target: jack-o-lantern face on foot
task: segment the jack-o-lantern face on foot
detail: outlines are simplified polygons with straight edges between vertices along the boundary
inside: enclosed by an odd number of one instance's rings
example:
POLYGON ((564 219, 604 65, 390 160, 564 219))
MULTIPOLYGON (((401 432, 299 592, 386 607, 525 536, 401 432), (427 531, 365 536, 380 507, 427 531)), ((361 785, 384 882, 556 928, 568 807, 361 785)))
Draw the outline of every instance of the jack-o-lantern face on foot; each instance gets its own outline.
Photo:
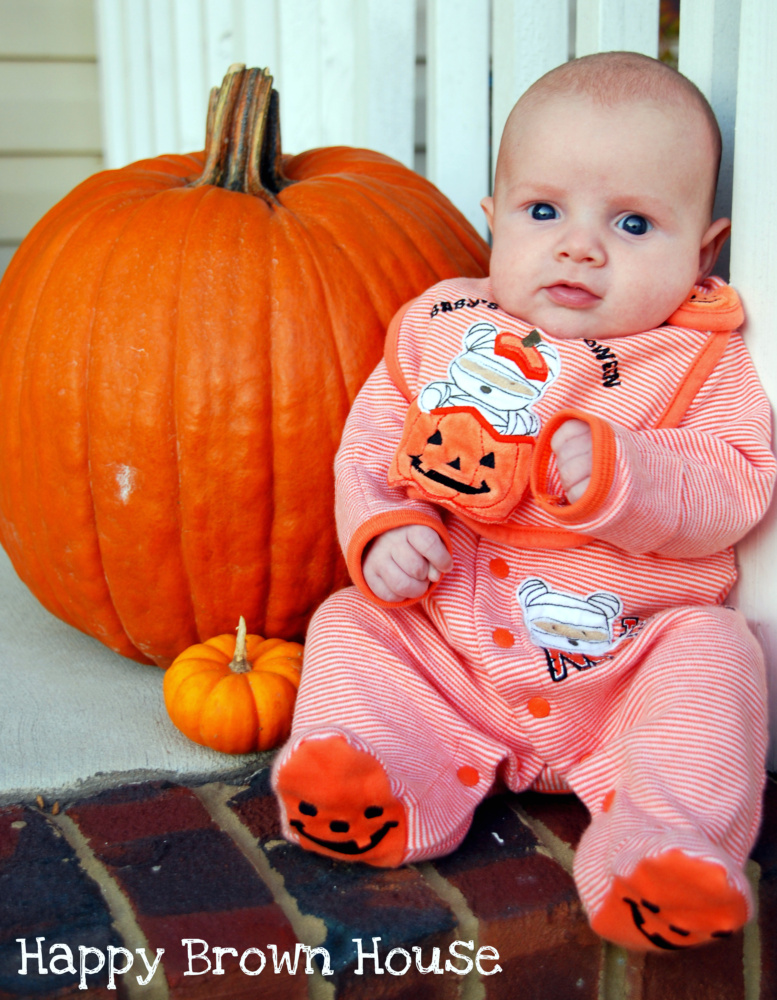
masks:
POLYGON ((410 496, 419 496, 483 521, 503 521, 521 500, 528 484, 534 439, 528 436, 499 434, 474 407, 442 407, 426 413, 414 402, 408 411, 402 439, 393 460, 388 479, 390 485, 406 487, 410 496))
POLYGON ((304 740, 278 772, 275 787, 285 811, 291 838, 305 848, 339 860, 364 862, 379 867, 396 867, 403 861, 407 836, 404 806, 392 794, 388 777, 383 767, 371 754, 355 749, 342 736, 329 736, 304 740))
POLYGON ((612 888, 603 905, 591 921, 593 929, 604 938, 630 950, 678 950, 729 937, 743 926, 747 919, 747 902, 741 892, 728 881, 726 870, 719 864, 688 856, 677 849, 653 858, 643 859, 630 877, 614 877, 612 888))

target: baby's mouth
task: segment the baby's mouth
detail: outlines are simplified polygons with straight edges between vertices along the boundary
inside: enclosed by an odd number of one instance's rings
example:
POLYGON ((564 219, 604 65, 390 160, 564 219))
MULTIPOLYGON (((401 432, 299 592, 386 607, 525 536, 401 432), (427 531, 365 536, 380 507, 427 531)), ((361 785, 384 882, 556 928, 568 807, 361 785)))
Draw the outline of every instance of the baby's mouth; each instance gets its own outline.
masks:
POLYGON ((545 286, 546 292, 554 303, 571 308, 585 308, 590 307, 601 301, 601 297, 592 292, 584 286, 561 283, 545 286))

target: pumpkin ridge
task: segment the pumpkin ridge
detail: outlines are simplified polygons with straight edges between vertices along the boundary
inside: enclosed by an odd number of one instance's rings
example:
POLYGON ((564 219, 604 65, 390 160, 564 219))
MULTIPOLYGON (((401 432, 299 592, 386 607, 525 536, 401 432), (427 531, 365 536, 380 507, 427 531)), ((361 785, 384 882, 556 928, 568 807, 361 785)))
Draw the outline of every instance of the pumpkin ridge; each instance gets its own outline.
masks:
MULTIPOLYGON (((438 246, 446 248, 445 273, 440 275, 439 280, 471 272, 474 268, 488 272, 488 248, 483 249, 472 237, 474 230, 464 226, 456 215, 454 207, 448 198, 437 189, 425 185, 418 188, 416 200, 422 202, 438 246), (447 238, 450 232, 455 232, 457 240, 452 248, 447 238), (441 212, 447 213, 443 227, 441 212), (466 262, 461 257, 462 251, 466 256, 466 262)), ((426 227, 428 221, 419 219, 419 225, 426 227)), ((414 218, 418 218, 416 208, 412 213, 414 218)))
MULTIPOLYGON (((129 202, 122 202, 116 207, 119 211, 131 205, 133 209, 127 216, 104 255, 102 268, 98 279, 94 283, 94 300, 88 327, 85 334, 86 348, 86 358, 83 383, 83 407, 85 415, 86 455, 87 469, 90 469, 91 438, 89 417, 90 375, 92 364, 92 348, 95 325, 95 320, 102 282, 119 245, 122 236, 130 227, 149 199, 139 193, 137 198, 133 197, 129 202)), ((119 653, 152 664, 154 659, 146 655, 131 638, 116 604, 111 584, 105 569, 102 545, 97 520, 93 478, 88 470, 86 477, 92 501, 92 520, 93 532, 99 560, 99 570, 105 585, 107 604, 123 634, 124 640, 110 647, 119 653)), ((152 198, 163 194, 168 188, 162 188, 151 196, 152 198)))
POLYGON ((195 594, 195 582, 196 576, 187 557, 184 522, 184 500, 186 493, 183 480, 181 439, 183 431, 180 425, 179 403, 180 393, 179 377, 181 368, 180 357, 182 338, 182 330, 183 296, 182 291, 183 277, 187 264, 189 244, 194 225, 206 199, 211 195, 211 190, 204 188, 202 194, 191 211, 181 244, 181 251, 175 326, 173 334, 174 344, 172 355, 172 374, 173 396, 171 410, 171 416, 176 442, 176 478, 179 509, 179 548, 181 572, 188 589, 195 633, 199 639, 213 630, 202 622, 195 594))
MULTIPOLYGON (((310 607, 315 603, 314 594, 321 586, 328 592, 349 582, 337 539, 320 531, 319 525, 332 519, 334 479, 333 463, 347 409, 347 400, 332 388, 331 372, 339 355, 335 342, 319 335, 319 317, 326 314, 327 284, 321 277, 321 266, 311 248, 302 208, 283 200, 301 189, 298 185, 281 193, 281 208, 273 215, 272 256, 278 262, 269 328, 272 410, 279 415, 273 423, 271 458, 273 471, 272 509, 286 514, 273 516, 270 534, 270 550, 273 562, 261 633, 299 639, 304 634, 306 616, 289 617, 287 609, 295 604, 310 607), (294 573, 283 568, 289 553, 305 553, 302 559, 291 557, 294 573), (301 287, 305 291, 304 308, 297 304, 301 287), (303 491, 307 481, 316 484, 313 490, 303 491), (317 402, 313 409, 308 404, 312 398, 317 402)), ((341 373, 336 374, 343 390, 341 373)))
MULTIPOLYGON (((348 295, 353 296, 353 286, 359 287, 368 300, 374 317, 375 329, 379 331, 375 346, 373 367, 381 359, 383 347, 383 335, 391 317, 376 292, 377 281, 372 280, 374 275, 386 276, 388 270, 375 264, 373 273, 366 273, 366 268, 373 263, 366 251, 374 245, 381 235, 371 222, 368 228, 364 205, 356 206, 351 203, 359 196, 371 209, 374 203, 361 192, 355 192, 337 183, 339 175, 332 175, 321 178, 321 184, 315 184, 316 205, 311 205, 313 190, 307 192, 304 206, 295 207, 295 215, 304 213, 307 219, 315 222, 327 236, 333 245, 341 252, 350 269, 349 275, 344 282, 351 290, 348 295), (344 239, 343 230, 344 217, 352 212, 359 215, 360 224, 356 234, 358 242, 351 231, 344 239), (326 198, 337 199, 349 210, 336 217, 328 216, 326 212, 326 198), (368 229, 373 235, 372 240, 366 236, 368 229)), ((349 330, 338 337, 338 354, 342 357, 351 338, 349 330)), ((398 307, 404 301, 402 290, 393 285, 393 290, 398 307)), ((349 406, 357 393, 348 391, 349 406)), ((368 322, 360 312, 362 327, 368 322)), ((380 211, 381 220, 387 218, 385 211, 380 211)), ((393 259, 398 260, 398 255, 393 254, 393 259)), ((389 248, 384 246, 384 252, 389 248)))
MULTIPOLYGON (((352 397, 343 372, 345 365, 344 355, 349 339, 350 330, 342 329, 339 336, 336 326, 342 323, 342 318, 338 318, 339 324, 333 321, 332 314, 337 305, 337 296, 330 291, 331 280, 326 281, 326 268, 322 266, 320 255, 330 249, 330 247, 319 248, 319 242, 313 238, 310 229, 310 221, 307 210, 304 214, 287 210, 285 221, 293 221, 297 229, 299 239, 304 243, 311 269, 315 271, 318 286, 325 305, 323 312, 326 322, 325 328, 318 324, 317 331, 325 330, 338 364, 333 369, 337 377, 340 391, 336 393, 338 400, 344 397, 350 402, 352 397)), ((332 246, 339 250, 343 249, 342 244, 322 226, 332 240, 332 246)), ((344 282, 349 285, 352 293, 352 284, 344 282)))
MULTIPOLYGON (((94 282, 94 298, 87 330, 84 338, 86 343, 83 388, 85 423, 86 466, 90 467, 91 438, 89 417, 90 380, 95 317, 103 278, 108 270, 122 238, 133 225, 138 215, 152 199, 162 197, 171 189, 169 185, 161 186, 150 195, 139 191, 131 177, 127 177, 133 164, 110 173, 121 176, 121 183, 133 184, 129 192, 123 195, 120 201, 115 202, 115 192, 106 181, 107 192, 104 199, 109 212, 126 213, 125 217, 110 243, 104 250, 101 270, 94 282)), ((95 502, 93 477, 88 473, 86 477, 91 495, 92 517, 92 530, 98 557, 100 578, 104 581, 106 598, 100 605, 116 623, 121 635, 112 640, 102 636, 103 641, 118 653, 146 663, 154 663, 153 659, 145 655, 131 639, 115 603, 113 589, 105 569, 102 544, 97 522, 97 512, 95 502)), ((94 635, 94 623, 83 630, 94 635)), ((105 211, 105 204, 101 203, 95 207, 105 211)))
MULTIPOLYGON (((44 572, 36 550, 33 554, 38 573, 22 562, 21 544, 15 531, 10 536, 6 528, 10 520, 7 510, 8 503, 14 509, 25 496, 19 486, 15 489, 9 484, 15 471, 4 469, 0 482, 0 506, 3 510, 2 539, 7 552, 22 579, 26 582, 32 577, 43 583, 45 590, 39 599, 51 612, 71 624, 63 609, 51 590, 49 581, 44 572)), ((25 327, 27 335, 22 345, 15 339, 7 341, 12 362, 17 356, 22 374, 18 384, 16 419, 6 420, 0 432, 2 436, 13 435, 14 442, 19 438, 23 422, 22 399, 27 380, 24 376, 27 366, 32 327, 50 275, 60 251, 60 247, 51 252, 45 277, 36 290, 35 301, 32 307, 32 322, 25 327)), ((20 247, 13 257, 3 281, 0 302, 0 316, 5 324, 16 322, 24 304, 23 289, 21 296, 16 291, 24 276, 24 260, 19 260, 21 250, 23 257, 27 250, 20 247), (4 307, 3 299, 8 300, 8 308, 4 307)), ((0 379, 7 380, 10 366, 6 362, 4 344, 0 348, 0 379)), ((52 224, 45 226, 45 216, 32 231, 36 237, 47 229, 58 228, 52 224)), ((42 254, 34 254, 38 244, 32 240, 29 255, 36 266, 40 264, 42 254)), ((67 243, 77 225, 76 219, 72 227, 62 238, 60 246, 67 243)), ((4 411, 8 414, 8 390, 2 392, 4 411)), ((12 450, 22 454, 23 450, 20 442, 17 448, 12 445, 12 450)), ((30 549, 26 545, 23 552, 29 561, 30 549)), ((23 472, 19 469, 18 481, 23 480, 23 472)))
MULTIPOLYGON (((274 381, 266 338, 256 314, 263 298, 272 299, 261 263, 273 257, 270 248, 257 246, 252 234, 269 213, 265 202, 251 198, 250 221, 235 228, 237 216, 244 216, 246 196, 214 186, 202 186, 203 193, 187 233, 176 329, 175 392, 174 418, 176 429, 182 560, 190 587, 197 636, 208 635, 227 627, 226 615, 239 605, 254 628, 263 631, 263 611, 269 591, 272 568, 262 554, 266 551, 272 517, 265 487, 273 481, 269 464, 274 446, 271 419, 274 407, 266 405, 261 393, 271 391, 274 381), (212 263, 206 283, 201 270, 212 256, 212 240, 227 238, 239 245, 226 270, 212 263), (220 277, 225 281, 259 272, 250 281, 251 290, 222 303, 216 301, 220 277), (240 384, 224 400, 212 381, 223 376, 234 380, 239 374, 240 384), (204 341, 203 326, 219 327, 222 346, 211 349, 204 341), (240 436, 227 440, 216 431, 230 419, 241 424, 240 436), (255 392, 245 389, 248 372, 235 361, 239 351, 251 371, 255 392), (232 467, 232 481, 228 487, 214 475, 214 470, 232 467), (240 310, 249 315, 244 326, 235 317, 240 310), (263 455, 263 466, 256 467, 255 453, 263 455), (186 365, 187 358, 198 358, 197 364, 186 365), (241 426, 250 419, 250 433, 241 426), (231 525, 225 540, 224 524, 231 525)), ((270 219, 275 229, 275 212, 270 219)))
POLYGON ((435 244, 439 251, 445 250, 445 258, 438 264, 431 264, 439 272, 439 280, 456 277, 465 273, 469 273, 475 268, 481 269, 484 273, 488 272, 488 253, 477 255, 478 245, 472 238, 472 233, 462 225, 453 213, 453 205, 440 191, 425 189, 419 191, 419 199, 428 210, 428 221, 418 222, 425 228, 429 226, 436 239, 435 244), (451 222, 446 221, 443 228, 440 212, 445 210, 451 217, 451 222), (456 242, 452 248, 448 241, 450 232, 456 233, 456 242), (461 259, 464 253, 467 260, 461 259))
POLYGON ((231 753, 247 753, 256 748, 256 736, 259 725, 258 708, 250 693, 249 674, 228 672, 211 690, 202 704, 199 723, 200 735, 207 745, 222 752, 231 753))
MULTIPOLYGON (((398 309, 409 297, 406 293, 407 289, 416 285, 413 279, 418 267, 425 272, 422 281, 425 288, 430 286, 443 277, 425 256, 420 253, 416 242, 404 226, 395 221, 400 212, 407 218, 411 218, 418 230, 425 228, 424 221, 401 201, 394 205, 387 196, 383 186, 367 178, 351 193, 354 200, 358 198, 361 204, 352 208, 358 212, 362 227, 367 218, 384 253, 389 250, 397 272, 392 274, 384 265, 383 273, 391 277, 398 309), (401 273, 402 285, 397 279, 401 273), (369 214, 365 209, 365 205, 369 207, 369 214)), ((381 317, 381 324, 385 329, 392 316, 381 317)))
MULTIPOLYGON (((361 218, 360 234, 368 220, 384 254, 390 249, 392 258, 403 277, 400 284, 399 275, 383 270, 384 275, 391 278, 396 295, 395 306, 388 315, 381 316, 381 326, 387 327, 395 311, 410 298, 416 297, 418 285, 423 285, 422 291, 445 278, 457 276, 462 269, 487 268, 487 254, 478 262, 468 250, 467 261, 461 260, 462 242, 453 249, 449 244, 449 227, 446 219, 444 227, 439 218, 439 203, 424 189, 414 192, 412 201, 391 196, 391 192, 386 190, 387 185, 366 176, 355 190, 347 191, 347 201, 360 201, 351 208, 361 218), (418 201, 423 203, 423 213, 419 209, 418 201), (424 273, 419 281, 419 270, 424 273), (419 250, 422 241, 424 253, 419 250)), ((344 186, 342 178, 336 175, 329 179, 334 189, 344 186)))
POLYGON ((180 549, 179 482, 173 391, 175 362, 179 302, 177 287, 192 213, 207 194, 207 189, 180 197, 178 187, 156 191, 141 203, 118 235, 107 258, 94 314, 100 318, 92 324, 87 376, 88 426, 111 425, 111 438, 90 434, 89 461, 98 539, 111 598, 128 637, 139 650, 161 666, 173 659, 174 653, 195 639, 192 602, 180 549), (147 584, 148 566, 155 566, 156 584, 165 595, 165 616, 150 607, 151 593, 147 584), (123 552, 125 532, 134 535, 138 556, 130 568, 123 552), (145 316, 144 296, 154 287, 153 311, 145 316), (131 498, 136 489, 143 490, 143 504, 136 511, 131 498), (175 276, 175 282, 160 282, 160 273, 175 276), (141 303, 137 316, 125 300, 141 303), (163 491, 158 483, 161 472, 169 486, 163 491), (152 321, 155 315, 164 328, 164 337, 152 321), (159 285, 168 290, 164 306, 159 285), (136 257, 137 247, 143 247, 143 257, 136 257), (175 499, 171 494, 171 483, 175 483, 175 499), (114 373, 122 371, 117 385, 114 373), (134 384, 144 389, 135 393, 134 384))
MULTIPOLYGON (((65 485, 66 498, 57 518, 45 518, 42 505, 51 501, 53 492, 48 488, 37 488, 37 502, 28 502, 38 482, 48 483, 59 467, 58 433, 51 435, 42 430, 31 433, 38 446, 28 450, 27 462, 22 461, 25 489, 20 492, 28 511, 27 524, 33 516, 41 528, 32 536, 32 547, 47 569, 43 571, 49 589, 61 610, 58 615, 75 627, 90 634, 96 633, 118 653, 137 657, 141 654, 130 642, 112 603, 102 564, 94 517, 90 477, 85 476, 90 496, 88 513, 81 522, 93 536, 93 553, 78 571, 94 586, 100 578, 104 582, 103 596, 98 603, 102 611, 95 616, 93 601, 90 614, 75 606, 71 588, 61 574, 51 570, 59 564, 51 555, 61 552, 57 539, 65 522, 70 529, 73 518, 73 504, 69 484, 65 485), (30 473, 31 466, 35 467, 34 478, 30 473)), ((71 213, 77 220, 54 258, 45 278, 40 285, 40 295, 28 327, 30 332, 26 347, 25 371, 37 367, 28 357, 43 340, 47 349, 44 355, 58 358, 61 347, 58 336, 51 336, 45 316, 47 310, 59 310, 59 294, 51 288, 56 282, 61 286, 66 283, 71 259, 79 259, 78 246, 90 241, 93 231, 105 228, 104 204, 86 212, 77 203, 71 213)), ((84 364, 80 380, 80 411, 83 423, 78 465, 88 470, 88 450, 89 428, 86 413, 86 392, 92 320, 82 336, 84 364)), ((39 408, 30 404, 45 397, 39 372, 37 377, 22 379, 28 394, 26 409, 32 426, 39 424, 39 408)), ((142 203, 133 199, 116 207, 116 212, 122 229, 142 203)), ((96 292, 100 285, 97 278, 91 288, 96 292)), ((49 370, 56 368, 56 362, 50 359, 49 370)), ((111 254, 109 250, 104 252, 104 260, 111 254)))
POLYGON ((256 724, 254 744, 258 750, 267 750, 279 745, 287 740, 290 730, 292 712, 283 710, 285 705, 294 704, 297 688, 288 678, 279 673, 262 671, 245 675, 246 682, 251 693, 251 699, 256 715, 256 724))

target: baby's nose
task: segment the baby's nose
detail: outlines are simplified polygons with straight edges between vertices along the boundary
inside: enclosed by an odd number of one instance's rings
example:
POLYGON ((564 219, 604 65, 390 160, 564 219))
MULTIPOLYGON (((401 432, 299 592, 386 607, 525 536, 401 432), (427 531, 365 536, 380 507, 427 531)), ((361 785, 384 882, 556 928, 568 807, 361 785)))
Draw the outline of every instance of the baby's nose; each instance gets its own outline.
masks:
POLYGON ((591 230, 579 227, 566 232, 559 240, 556 255, 558 260, 567 260, 577 263, 585 263, 600 266, 605 262, 606 256, 603 245, 597 234, 591 230))

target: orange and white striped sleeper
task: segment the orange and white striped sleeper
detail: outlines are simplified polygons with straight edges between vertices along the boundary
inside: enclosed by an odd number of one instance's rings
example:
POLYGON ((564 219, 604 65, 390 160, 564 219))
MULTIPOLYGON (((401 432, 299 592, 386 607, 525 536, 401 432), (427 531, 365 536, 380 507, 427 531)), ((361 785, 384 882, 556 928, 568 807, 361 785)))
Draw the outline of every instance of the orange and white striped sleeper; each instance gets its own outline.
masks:
POLYGON ((331 857, 391 866, 447 853, 462 841, 477 805, 500 780, 511 789, 574 790, 593 816, 576 854, 575 880, 594 929, 628 948, 681 948, 731 933, 746 921, 752 905, 743 867, 758 831, 766 752, 766 700, 763 656, 740 613, 722 605, 737 576, 732 546, 758 522, 770 502, 776 468, 770 445, 770 408, 739 332, 742 316, 736 294, 718 279, 708 279, 664 327, 607 341, 557 339, 498 309, 487 279, 453 279, 436 285, 400 311, 387 335, 386 355, 353 404, 336 462, 338 530, 354 584, 324 602, 311 623, 292 733, 273 770, 286 837, 331 857), (390 604, 372 596, 361 574, 362 555, 373 537, 407 523, 433 526, 452 552, 454 567, 419 600, 390 604), (555 429, 570 416, 589 422, 594 444, 594 471, 586 495, 572 505, 564 499, 548 442, 555 429))

